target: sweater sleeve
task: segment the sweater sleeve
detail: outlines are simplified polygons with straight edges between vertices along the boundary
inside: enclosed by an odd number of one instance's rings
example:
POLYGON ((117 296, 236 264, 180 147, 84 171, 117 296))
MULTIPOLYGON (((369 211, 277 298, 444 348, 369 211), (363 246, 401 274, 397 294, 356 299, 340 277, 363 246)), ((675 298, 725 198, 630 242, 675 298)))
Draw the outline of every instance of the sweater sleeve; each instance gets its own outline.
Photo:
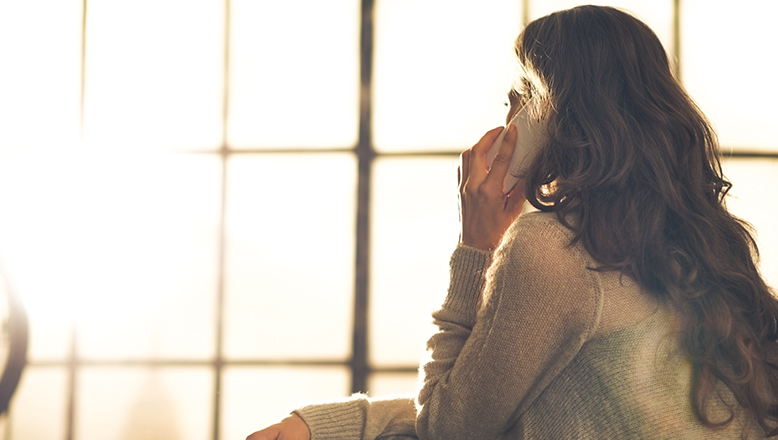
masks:
POLYGON ((460 245, 451 259, 451 281, 447 297, 440 309, 432 314, 439 331, 428 340, 427 347, 432 359, 423 367, 424 381, 418 397, 419 412, 416 422, 417 435, 422 439, 494 439, 510 429, 548 384, 572 359, 596 329, 602 306, 602 292, 596 272, 586 269, 594 264, 580 246, 568 246, 571 235, 551 214, 536 213, 521 216, 509 229, 485 277, 475 268, 484 257, 475 250, 460 245), (484 304, 476 311, 483 284, 484 304))
POLYGON ((415 429, 416 407, 412 396, 383 399, 369 399, 366 395, 356 394, 342 401, 309 405, 294 411, 305 421, 311 432, 311 440, 373 440, 379 437, 394 435, 415 437, 415 429))

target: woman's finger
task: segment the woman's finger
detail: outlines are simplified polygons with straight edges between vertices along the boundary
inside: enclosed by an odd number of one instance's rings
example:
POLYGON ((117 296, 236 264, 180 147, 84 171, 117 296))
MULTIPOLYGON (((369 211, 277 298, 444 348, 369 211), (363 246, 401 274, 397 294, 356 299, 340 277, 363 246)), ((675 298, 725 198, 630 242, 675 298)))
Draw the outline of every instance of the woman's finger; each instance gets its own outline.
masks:
POLYGON ((485 154, 489 147, 493 144, 504 128, 505 127, 500 126, 490 130, 486 133, 482 137, 471 150, 476 151, 480 154, 485 154))
POLYGON ((479 141, 475 146, 470 149, 469 174, 480 183, 484 180, 488 172, 486 166, 486 154, 489 148, 496 140, 503 129, 503 127, 497 127, 487 132, 479 141))
POLYGON ((497 153, 491 165, 489 173, 484 182, 485 185, 498 187, 502 191, 504 180, 509 170, 510 164, 517 138, 517 129, 514 124, 510 124, 497 153))
POLYGON ((459 179, 458 181, 460 194, 462 192, 467 181, 469 173, 469 159, 470 151, 469 149, 462 152, 460 156, 459 175, 459 179))
POLYGON ((526 201, 524 184, 524 180, 520 179, 513 188, 509 191, 507 199, 505 203, 505 207, 507 211, 516 215, 520 214, 523 208, 524 202, 526 201))
POLYGON ((277 425, 273 425, 265 429, 253 433, 246 438, 246 440, 276 440, 281 432, 277 429, 277 425))

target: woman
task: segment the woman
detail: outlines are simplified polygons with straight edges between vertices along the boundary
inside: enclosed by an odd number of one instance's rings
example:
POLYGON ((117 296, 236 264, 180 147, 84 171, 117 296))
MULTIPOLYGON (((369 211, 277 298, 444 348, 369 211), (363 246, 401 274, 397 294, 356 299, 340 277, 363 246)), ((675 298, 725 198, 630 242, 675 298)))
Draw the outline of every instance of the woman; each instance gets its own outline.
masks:
POLYGON ((409 399, 373 400, 357 395, 346 401, 303 408, 279 424, 253 434, 249 439, 368 438, 397 435, 439 439, 716 438, 759 438, 778 435, 778 303, 755 268, 756 245, 745 223, 728 213, 723 202, 731 184, 723 178, 715 136, 707 121, 672 75, 667 57, 655 33, 634 17, 609 7, 584 6, 548 15, 529 24, 516 41, 516 53, 524 74, 512 92, 509 118, 524 105, 539 125, 539 149, 521 183, 507 195, 501 191, 516 134, 513 126, 488 172, 484 156, 500 129, 489 131, 473 148, 462 153, 460 188, 462 236, 451 260, 451 284, 443 306, 432 315, 440 330, 427 343, 432 358, 422 368, 424 382, 415 403, 409 399), (525 198, 539 211, 518 216, 525 198))

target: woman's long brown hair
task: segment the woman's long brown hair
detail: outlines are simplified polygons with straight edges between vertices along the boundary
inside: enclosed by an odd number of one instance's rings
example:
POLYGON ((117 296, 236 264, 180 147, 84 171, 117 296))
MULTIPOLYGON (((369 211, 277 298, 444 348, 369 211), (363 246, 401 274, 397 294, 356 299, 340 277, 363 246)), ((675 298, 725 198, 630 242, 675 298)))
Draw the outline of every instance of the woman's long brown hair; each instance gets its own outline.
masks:
POLYGON ((727 212, 724 199, 731 185, 723 176, 717 139, 708 121, 673 76, 667 56, 658 38, 644 23, 626 13, 610 7, 584 6, 548 15, 530 23, 516 41, 516 50, 524 75, 520 92, 531 97, 531 112, 543 122, 544 142, 526 177, 527 198, 537 209, 556 212, 560 220, 575 232, 575 236, 601 265, 596 270, 617 270, 634 278, 657 297, 671 301, 683 316, 680 332, 682 344, 693 362, 692 404, 699 419, 708 426, 728 426, 735 414, 726 421, 710 421, 705 404, 718 396, 714 387, 719 380, 727 386, 742 407, 747 410, 770 436, 778 435, 778 302, 760 275, 755 262, 759 254, 748 224, 727 212))

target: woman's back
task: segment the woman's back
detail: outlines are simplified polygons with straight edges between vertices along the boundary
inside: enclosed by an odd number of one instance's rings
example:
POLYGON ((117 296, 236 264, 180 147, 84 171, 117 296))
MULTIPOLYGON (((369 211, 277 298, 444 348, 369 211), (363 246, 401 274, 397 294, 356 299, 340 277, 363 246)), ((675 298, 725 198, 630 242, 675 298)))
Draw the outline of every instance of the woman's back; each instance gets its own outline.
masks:
MULTIPOLYGON (((585 342, 575 357, 554 379, 520 419, 509 438, 560 439, 610 438, 673 439, 728 439, 741 438, 745 421, 751 416, 741 411, 737 421, 720 430, 704 426, 696 416, 691 404, 692 364, 678 342, 680 314, 669 306, 659 303, 629 278, 614 272, 599 272, 598 276, 601 282, 603 307, 597 330, 591 339, 585 342)), ((718 399, 709 406, 710 420, 720 422, 729 419, 730 411, 718 399)), ((725 387, 720 386, 720 392, 733 409, 739 405, 725 387)), ((764 431, 754 423, 748 438, 764 438, 764 431)))
MULTIPOLYGON (((750 413, 740 411, 736 401, 722 384, 719 389, 724 400, 737 410, 738 418, 723 430, 704 426, 694 413, 691 401, 692 364, 679 343, 680 314, 669 306, 659 302, 630 278, 611 271, 592 271, 596 263, 580 244, 567 246, 574 235, 550 213, 524 214, 507 233, 504 246, 530 247, 534 237, 539 238, 532 248, 520 250, 525 259, 551 259, 573 279, 594 278, 594 283, 576 283, 577 288, 562 292, 517 289, 509 294, 542 295, 535 301, 548 304, 566 300, 574 301, 581 306, 565 316, 552 316, 556 320, 582 321, 580 328, 591 327, 591 331, 580 334, 587 339, 577 349, 574 341, 548 349, 556 351, 548 368, 561 370, 545 385, 540 377, 535 397, 530 389, 527 407, 518 406, 515 420, 501 438, 508 439, 583 439, 587 438, 696 439, 739 439, 750 413), (567 355, 566 350, 578 350, 567 355)), ((708 408, 710 421, 723 422, 729 418, 730 412, 720 399, 712 399, 708 408)), ((546 316, 514 316, 517 320, 543 328, 546 316)), ((748 438, 764 438, 763 430, 754 422, 748 438)), ((515 261, 497 261, 493 264, 508 271, 515 267, 515 261)), ((499 249, 496 254, 512 254, 510 249, 499 249)), ((512 298, 499 298, 500 302, 510 303, 512 298)), ((532 360, 516 358, 516 364, 532 360)), ((548 322, 549 329, 558 323, 548 322)))

